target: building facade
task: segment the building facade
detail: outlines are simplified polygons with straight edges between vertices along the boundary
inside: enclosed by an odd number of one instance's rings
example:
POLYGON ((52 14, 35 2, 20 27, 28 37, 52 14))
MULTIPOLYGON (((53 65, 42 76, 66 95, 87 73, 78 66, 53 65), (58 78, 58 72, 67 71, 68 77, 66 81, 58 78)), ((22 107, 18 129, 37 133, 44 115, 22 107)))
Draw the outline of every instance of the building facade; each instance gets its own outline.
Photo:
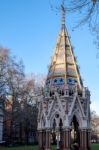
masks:
POLYGON ((62 11, 62 25, 61 29, 54 52, 53 56, 51 60, 51 64, 50 64, 46 81, 44 91, 41 96, 39 102, 38 124, 39 146, 39 150, 43 150, 45 147, 45 150, 51 150, 51 143, 56 143, 57 147, 57 149, 64 150, 69 150, 73 147, 77 147, 80 150, 89 150, 90 148, 90 96, 90 92, 88 88, 84 87, 77 62, 74 52, 65 24, 65 9, 63 3, 61 7, 62 11))

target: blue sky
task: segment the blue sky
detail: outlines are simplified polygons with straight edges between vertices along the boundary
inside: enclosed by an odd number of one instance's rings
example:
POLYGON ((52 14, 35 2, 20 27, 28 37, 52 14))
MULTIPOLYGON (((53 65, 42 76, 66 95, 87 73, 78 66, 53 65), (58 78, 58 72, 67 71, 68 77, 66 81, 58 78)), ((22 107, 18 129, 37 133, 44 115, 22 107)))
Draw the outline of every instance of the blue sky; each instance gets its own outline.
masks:
MULTIPOLYGON (((49 0, 35 0, 37 1, 31 0, 0 0, 0 45, 7 48, 11 49, 11 51, 12 55, 16 55, 20 60, 21 57, 23 61, 25 66, 25 71, 26 73, 30 73, 32 72, 38 74, 38 73, 47 74, 47 66, 49 65, 51 56, 52 56, 54 47, 56 43, 57 37, 60 31, 61 25, 61 20, 59 12, 56 16, 56 12, 51 10, 49 0)), ((71 38, 72 45, 74 46, 75 55, 77 56, 81 74, 84 81, 85 86, 88 86, 91 92, 91 99, 92 103, 91 107, 99 114, 99 108, 98 110, 99 102, 99 67, 98 69, 99 64, 99 60, 96 59, 97 50, 94 44, 93 43, 94 38, 89 31, 87 26, 81 27, 77 29, 74 31, 72 31, 72 27, 74 26, 76 21, 75 20, 76 16, 70 15, 72 16, 68 15, 66 17, 66 24, 69 34, 71 38)))

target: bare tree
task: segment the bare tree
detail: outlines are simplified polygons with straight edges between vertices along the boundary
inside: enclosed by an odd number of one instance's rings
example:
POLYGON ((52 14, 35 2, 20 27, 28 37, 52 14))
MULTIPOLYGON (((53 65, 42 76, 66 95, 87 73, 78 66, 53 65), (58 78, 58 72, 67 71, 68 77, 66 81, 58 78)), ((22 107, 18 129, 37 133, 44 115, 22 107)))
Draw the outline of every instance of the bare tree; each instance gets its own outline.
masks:
POLYGON ((34 78, 28 79, 25 78, 23 83, 22 84, 22 89, 20 97, 20 110, 19 112, 20 114, 18 118, 17 123, 19 124, 18 129, 19 127, 19 138, 21 143, 22 141, 26 144, 29 144, 29 142, 36 142, 37 141, 36 137, 37 129, 37 110, 38 112, 37 107, 37 98, 34 91, 35 91, 35 80, 34 78), (35 134, 35 136, 32 135, 35 134), (21 135, 23 134, 24 136, 21 135), (34 141, 33 140, 34 138, 34 141))
POLYGON ((92 141, 94 142, 98 142, 99 138, 99 114, 98 116, 94 110, 91 114, 91 118, 92 130, 92 141))
POLYGON ((6 96, 8 99, 9 102, 9 95, 11 99, 11 108, 9 114, 10 124, 9 130, 10 130, 9 140, 11 140, 8 142, 12 143, 13 139, 13 135, 14 125, 15 121, 18 115, 18 111, 20 110, 19 107, 19 101, 22 90, 22 83, 24 78, 23 65, 22 63, 18 62, 17 62, 12 58, 10 58, 8 67, 6 77, 6 87, 7 89, 6 96), (16 115, 17 113, 17 116, 16 115))
POLYGON ((60 11, 58 10, 62 8, 60 7, 64 7, 62 5, 64 2, 64 6, 65 12, 69 13, 73 13, 75 15, 76 12, 77 14, 80 18, 81 19, 78 25, 77 26, 88 23, 90 27, 94 28, 93 29, 97 27, 97 24, 99 28, 99 0, 58 0, 60 1, 56 0, 50 0, 51 7, 52 9, 56 9, 56 11, 60 11))
POLYGON ((22 62, 21 61, 19 62, 14 58, 10 55, 10 51, 8 49, 1 47, 0 48, 0 97, 2 97, 4 101, 5 105, 5 115, 4 126, 9 126, 8 133, 9 131, 8 135, 10 140, 12 139, 13 129, 13 123, 15 116, 14 117, 15 113, 13 112, 15 112, 17 105, 16 107, 16 103, 18 103, 19 98, 21 94, 22 88, 21 86, 24 78, 24 67, 22 62))
POLYGON ((79 21, 78 19, 78 25, 77 23, 76 27, 83 25, 88 24, 90 30, 96 37, 94 42, 96 45, 97 49, 99 49, 99 0, 79 0, 73 1, 75 0, 69 0, 69 4, 67 4, 67 8, 66 6, 67 11, 75 14, 76 12, 78 17, 79 21))
POLYGON ((5 104, 5 110, 4 129, 4 133, 5 139, 3 139, 9 143, 7 144, 19 143, 23 143, 27 144, 30 142, 30 138, 33 143, 33 139, 32 141, 33 138, 35 143, 37 140, 37 115, 38 111, 37 106, 37 100, 40 93, 41 92, 43 92, 43 89, 45 80, 45 76, 43 75, 36 75, 32 74, 31 76, 27 78, 24 73, 24 66, 22 62, 23 61, 19 61, 10 55, 10 51, 9 50, 4 48, 0 48, 0 96, 2 96, 4 100, 5 104))
POLYGON ((30 141, 34 143, 37 142, 37 124, 38 108, 38 98, 41 92, 43 92, 44 85, 45 81, 45 75, 41 75, 41 74, 36 75, 32 73, 32 74, 27 76, 24 80, 22 87, 21 98, 20 96, 21 102, 20 101, 21 105, 21 113, 20 115, 24 117, 21 118, 24 130, 25 142, 27 144, 29 144, 30 141))
POLYGON ((70 13, 75 17, 75 21, 77 21, 77 24, 74 26, 73 30, 80 26, 87 24, 88 24, 89 28, 92 34, 93 33, 95 36, 95 40, 94 42, 98 50, 97 58, 98 56, 99 58, 99 0, 50 0, 51 8, 55 10, 55 11, 59 11, 60 8, 61 10, 62 5, 62 1, 64 2, 64 6, 65 6, 64 10, 65 10, 67 14, 70 13), (77 20, 76 19, 77 17, 77 20))
POLYGON ((1 47, 0 48, 0 96, 5 97, 5 93, 7 89, 6 86, 6 76, 8 67, 9 55, 9 50, 5 48, 1 47))

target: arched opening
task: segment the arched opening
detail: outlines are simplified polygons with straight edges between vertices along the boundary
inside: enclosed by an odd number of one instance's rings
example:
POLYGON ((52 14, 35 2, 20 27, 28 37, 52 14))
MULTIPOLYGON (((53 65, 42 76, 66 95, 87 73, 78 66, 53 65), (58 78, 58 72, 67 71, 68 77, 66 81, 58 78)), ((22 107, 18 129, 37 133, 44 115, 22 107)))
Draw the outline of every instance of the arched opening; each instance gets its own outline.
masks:
POLYGON ((79 128, 79 124, 77 119, 75 115, 74 114, 71 124, 71 148, 78 149, 79 149, 80 141, 80 137, 79 128))
POLYGON ((62 132, 63 124, 62 120, 59 115, 58 113, 56 114, 55 115, 55 119, 54 117, 51 131, 51 145, 54 145, 54 148, 58 149, 56 150, 60 149, 61 146, 62 148, 62 132))
POLYGON ((56 129, 55 131, 56 127, 56 121, 54 117, 53 123, 52 134, 51 139, 51 143, 54 145, 56 145, 56 129))
POLYGON ((63 133, 62 135, 63 131, 63 123, 61 117, 60 119, 59 126, 59 131, 60 137, 59 146, 61 150, 63 147, 63 133))

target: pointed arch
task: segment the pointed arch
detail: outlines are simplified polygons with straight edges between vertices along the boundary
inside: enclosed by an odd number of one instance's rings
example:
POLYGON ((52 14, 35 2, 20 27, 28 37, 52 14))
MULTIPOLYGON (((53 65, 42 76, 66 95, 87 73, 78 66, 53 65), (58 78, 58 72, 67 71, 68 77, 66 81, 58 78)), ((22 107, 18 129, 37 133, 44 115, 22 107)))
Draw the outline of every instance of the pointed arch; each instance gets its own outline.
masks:
POLYGON ((83 120, 81 114, 80 116, 80 112, 79 114, 77 110, 75 110, 72 114, 69 121, 69 124, 70 126, 73 119, 74 115, 75 116, 79 125, 79 128, 83 127, 82 126, 83 120))
POLYGON ((77 94, 78 93, 76 93, 73 100, 69 114, 69 116, 71 116, 73 112, 74 106, 75 108, 76 103, 77 101, 77 103, 79 107, 78 107, 80 111, 82 117, 86 117, 85 116, 81 103, 79 98, 77 94))
POLYGON ((63 117, 61 113, 57 110, 53 112, 50 117, 50 125, 52 129, 53 125, 53 120, 55 119, 56 121, 56 115, 59 114, 59 121, 61 119, 63 123, 63 117))

